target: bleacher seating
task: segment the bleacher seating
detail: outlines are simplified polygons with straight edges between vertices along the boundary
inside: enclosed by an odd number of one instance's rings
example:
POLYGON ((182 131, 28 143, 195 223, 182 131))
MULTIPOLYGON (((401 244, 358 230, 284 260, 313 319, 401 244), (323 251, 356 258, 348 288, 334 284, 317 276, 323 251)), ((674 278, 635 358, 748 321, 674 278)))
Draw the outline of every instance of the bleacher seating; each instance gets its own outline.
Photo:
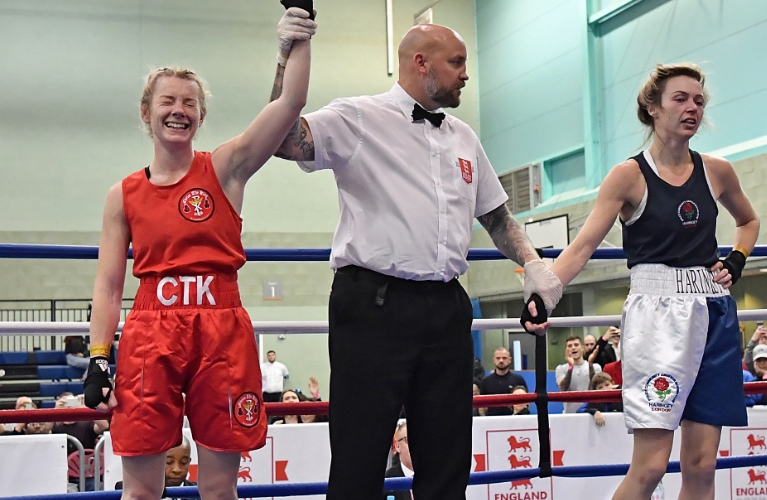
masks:
MULTIPOLYGON (((85 371, 66 365, 66 354, 62 351, 33 351, 29 352, 0 352, 0 409, 14 409, 16 398, 20 396, 30 396, 38 407, 47 408, 53 407, 56 399, 61 393, 69 391, 75 394, 81 394, 83 389, 82 377, 85 371)), ((111 365, 113 374, 116 366, 111 365)))

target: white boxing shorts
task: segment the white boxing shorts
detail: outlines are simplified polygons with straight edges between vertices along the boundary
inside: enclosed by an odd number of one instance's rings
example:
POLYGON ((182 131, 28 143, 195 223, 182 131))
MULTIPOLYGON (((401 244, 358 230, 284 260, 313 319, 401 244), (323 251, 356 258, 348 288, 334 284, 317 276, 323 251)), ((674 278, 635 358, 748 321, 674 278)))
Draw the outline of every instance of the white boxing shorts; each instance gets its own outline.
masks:
POLYGON ((705 267, 673 268, 660 264, 642 264, 632 267, 630 292, 623 309, 621 335, 624 410, 626 425, 629 429, 646 428, 675 430, 682 419, 717 426, 746 426, 747 420, 740 349, 741 339, 735 302, 727 290, 713 282, 713 274, 705 267))

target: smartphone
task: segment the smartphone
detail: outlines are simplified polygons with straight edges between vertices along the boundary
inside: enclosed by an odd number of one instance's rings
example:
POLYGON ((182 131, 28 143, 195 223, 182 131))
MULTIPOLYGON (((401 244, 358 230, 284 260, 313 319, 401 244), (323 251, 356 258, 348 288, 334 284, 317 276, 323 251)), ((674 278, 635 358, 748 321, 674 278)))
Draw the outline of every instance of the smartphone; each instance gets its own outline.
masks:
POLYGON ((298 7, 304 10, 309 13, 310 19, 314 20, 313 4, 313 0, 280 0, 280 3, 287 9, 293 7, 298 7))
POLYGON ((757 321, 756 324, 757 328, 758 327, 764 326, 764 321, 757 321))
POLYGON ((32 403, 25 403, 22 408, 26 410, 36 409, 36 406, 32 403))
POLYGON ((68 396, 64 399, 64 403, 63 406, 66 407, 74 408, 83 406, 82 405, 80 399, 74 396, 68 396))

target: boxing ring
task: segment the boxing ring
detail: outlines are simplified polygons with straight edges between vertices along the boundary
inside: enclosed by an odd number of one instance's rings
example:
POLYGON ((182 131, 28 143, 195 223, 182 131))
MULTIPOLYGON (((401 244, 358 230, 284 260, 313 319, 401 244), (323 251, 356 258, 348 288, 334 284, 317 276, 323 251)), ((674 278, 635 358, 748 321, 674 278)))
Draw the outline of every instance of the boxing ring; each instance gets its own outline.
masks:
MULTIPOLYGON (((523 403, 536 403, 539 412, 537 417, 539 448, 538 466, 513 467, 509 469, 472 472, 468 485, 484 485, 525 482, 535 478, 581 478, 619 476, 626 475, 629 465, 625 463, 594 465, 557 465, 556 453, 551 451, 547 402, 616 402, 621 400, 620 390, 546 393, 546 337, 536 337, 536 393, 474 397, 474 408, 497 407, 523 403)), ((97 247, 0 244, 0 258, 31 259, 95 259, 98 253, 97 247)), ((0 423, 20 423, 94 420, 103 418, 105 414, 86 408, 65 409, 0 410, 0 423)), ((241 485, 237 487, 238 498, 255 498, 318 495, 326 492, 327 482, 304 482, 280 484, 241 485)), ((0 322, 0 335, 87 335, 88 322, 0 322)), ((324 249, 247 249, 246 254, 248 261, 327 261, 331 251, 324 249)), ((327 321, 253 321, 255 334, 322 334, 328 331, 327 321)), ((294 415, 327 414, 328 402, 304 402, 300 403, 264 403, 267 415, 294 415)), ((620 323, 620 315, 604 316, 560 317, 549 319, 553 327, 609 326, 620 323)), ((716 469, 734 469, 767 466, 767 454, 750 454, 739 456, 719 456, 716 469)), ((518 318, 502 319, 474 319, 472 330, 508 329, 520 327, 518 318)), ((118 499, 122 491, 95 491, 67 494, 67 498, 77 495, 89 499, 118 499)), ((177 498, 191 498, 200 496, 197 487, 167 487, 167 496, 177 498)), ((506 259, 496 250, 482 249, 469 251, 469 260, 495 260, 506 259)), ((409 490, 413 478, 390 478, 385 481, 385 490, 409 490)), ((740 321, 767 320, 767 309, 739 311, 740 321)), ((598 249, 592 258, 611 259, 625 258, 622 249, 598 249)), ((767 394, 767 382, 744 383, 746 394, 767 394)), ((6 497, 12 500, 61 500, 61 494, 6 497)), ((667 473, 680 473, 680 462, 674 461, 668 463, 667 473)), ((542 257, 551 258, 558 256, 561 250, 544 248, 542 257)), ((756 247, 751 256, 767 257, 767 247, 756 247)), ((99 452, 94 453, 95 470, 99 470, 99 452)), ((732 247, 719 247, 723 255, 730 251, 732 247)), ((507 498, 548 498, 519 496, 507 498)))

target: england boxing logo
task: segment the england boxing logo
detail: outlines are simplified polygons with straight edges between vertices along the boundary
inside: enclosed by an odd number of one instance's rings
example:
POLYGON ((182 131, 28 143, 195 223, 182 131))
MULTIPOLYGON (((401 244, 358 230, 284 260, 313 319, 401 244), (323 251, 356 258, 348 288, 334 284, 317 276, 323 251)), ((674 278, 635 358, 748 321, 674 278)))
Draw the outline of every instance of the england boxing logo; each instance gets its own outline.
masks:
POLYGON ((692 228, 698 225, 699 211, 697 204, 691 200, 685 200, 678 207, 677 212, 684 228, 692 228))
POLYGON ((212 215, 214 211, 214 205, 212 196, 205 190, 200 188, 196 188, 188 191, 179 199, 179 211, 184 218, 192 222, 202 222, 209 219, 212 215))
POLYGON ((463 179, 467 184, 471 184, 473 179, 472 172, 471 161, 460 158, 458 159, 463 179))
POLYGON ((659 373, 652 376, 646 382, 644 391, 650 407, 652 411, 667 413, 671 412, 674 403, 679 392, 679 387, 678 383, 674 377, 668 374, 659 373))
POLYGON ((260 403, 258 397, 253 392, 246 392, 237 399, 234 406, 234 417, 237 422, 244 427, 250 428, 258 424, 260 417, 260 403))

